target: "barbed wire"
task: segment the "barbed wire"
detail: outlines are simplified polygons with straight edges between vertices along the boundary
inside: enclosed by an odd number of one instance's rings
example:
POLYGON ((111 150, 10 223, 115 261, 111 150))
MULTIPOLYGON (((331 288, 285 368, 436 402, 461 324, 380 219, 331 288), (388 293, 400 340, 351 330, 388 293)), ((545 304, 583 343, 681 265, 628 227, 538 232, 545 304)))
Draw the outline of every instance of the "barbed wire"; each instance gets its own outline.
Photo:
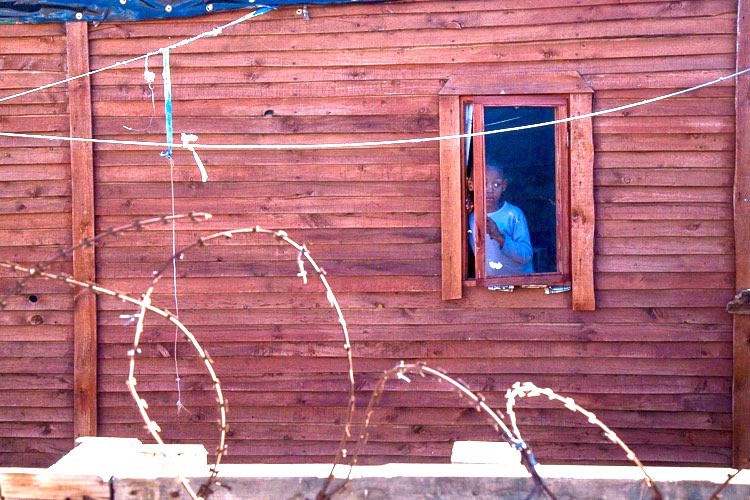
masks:
POLYGON ((547 388, 540 388, 531 382, 516 382, 506 393, 506 410, 512 426, 514 436, 519 440, 523 440, 517 423, 517 419, 514 409, 517 400, 526 397, 537 397, 543 395, 547 396, 549 400, 561 402, 565 408, 575 413, 579 413, 587 418, 588 423, 598 426, 603 432, 605 437, 625 451, 627 459, 634 463, 640 470, 644 476, 646 485, 652 490, 655 500, 659 500, 663 498, 658 488, 635 453, 607 426, 593 413, 583 408, 575 402, 573 398, 560 396, 551 389, 547 388))
MULTIPOLYGON (((137 355, 141 353, 141 338, 143 334, 146 312, 153 312, 173 324, 190 342, 204 364, 216 392, 219 417, 219 437, 215 460, 209 471, 209 475, 196 492, 184 476, 176 477, 192 499, 204 499, 210 496, 223 457, 227 450, 227 436, 229 428, 227 420, 228 407, 213 361, 189 329, 173 314, 152 304, 152 295, 157 284, 177 259, 182 259, 188 251, 221 239, 231 239, 238 235, 269 235, 276 241, 285 243, 297 250, 297 275, 304 283, 308 284, 308 272, 305 267, 305 262, 309 263, 325 289, 330 306, 335 310, 344 338, 344 348, 348 365, 349 399, 346 419, 337 454, 334 458, 330 475, 332 476, 336 467, 346 456, 346 444, 350 438, 356 400, 355 393, 353 359, 348 327, 339 303, 327 279, 325 270, 312 258, 306 245, 297 243, 284 230, 269 230, 258 226, 219 232, 198 239, 193 243, 177 251, 156 271, 145 293, 138 300, 127 294, 106 288, 94 282, 81 281, 65 273, 53 273, 46 270, 51 264, 81 248, 93 246, 106 237, 120 235, 129 230, 139 230, 148 225, 186 219, 198 222, 212 218, 211 213, 198 212, 187 214, 170 215, 140 220, 110 229, 57 253, 51 258, 32 267, 27 267, 8 261, 0 262, 0 267, 23 273, 25 277, 16 282, 12 291, 2 298, 21 292, 30 279, 38 277, 61 281, 73 286, 87 289, 97 294, 111 296, 138 306, 140 311, 128 318, 137 320, 133 343, 128 352, 128 375, 126 384, 148 431, 159 445, 164 445, 159 424, 149 416, 147 401, 138 393, 135 372, 137 355)), ((4 300, 0 302, 0 310, 6 308, 7 304, 4 300)))
MULTIPOLYGON (((31 276, 61 281, 72 286, 87 289, 96 294, 110 296, 141 307, 145 310, 152 312, 176 326, 188 338, 204 361, 208 368, 213 363, 188 328, 167 310, 156 307, 148 301, 140 300, 121 292, 106 288, 93 282, 80 281, 65 273, 54 273, 47 271, 39 271, 35 269, 4 261, 0 263, 0 267, 27 274, 31 276)), ((133 374, 136 355, 140 353, 139 340, 140 332, 137 332, 132 348, 127 352, 130 362, 129 376, 126 382, 147 430, 159 445, 166 445, 161 436, 161 429, 157 422, 150 418, 147 410, 149 406, 146 400, 139 395, 135 388, 137 381, 133 374)), ((186 477, 178 474, 177 478, 191 498, 195 500, 200 500, 186 477)), ((211 367, 210 371, 221 404, 226 405, 222 400, 220 383, 211 367)), ((226 409, 223 405, 224 410, 220 412, 222 416, 226 416, 226 409)), ((162 451, 166 457, 166 451, 162 451)))
MULTIPOLYGON (((328 476, 324 481, 316 497, 319 500, 327 500, 346 488, 360 455, 367 443, 373 414, 389 379, 411 382, 407 374, 433 378, 451 385, 460 397, 465 396, 478 412, 484 412, 500 438, 519 451, 522 463, 533 479, 534 487, 527 498, 542 493, 552 500, 556 497, 536 470, 537 462, 531 448, 522 436, 515 408, 521 398, 545 396, 562 404, 566 409, 584 416, 589 423, 600 428, 605 438, 622 449, 629 460, 640 469, 646 486, 650 488, 656 500, 663 498, 659 489, 634 451, 593 413, 580 406, 571 398, 560 396, 550 388, 541 388, 530 382, 516 382, 506 393, 506 412, 510 425, 506 424, 503 414, 489 405, 482 394, 472 391, 466 383, 449 375, 444 370, 431 368, 424 363, 399 363, 382 374, 370 398, 358 434, 353 453, 349 453, 346 447, 351 437, 356 401, 352 347, 348 327, 341 308, 327 279, 325 270, 313 259, 305 245, 297 243, 283 230, 270 230, 257 226, 218 232, 202 237, 177 251, 155 272, 146 292, 138 299, 124 293, 104 287, 94 282, 81 281, 65 273, 54 273, 48 270, 51 264, 83 247, 93 246, 106 237, 120 235, 128 231, 139 230, 150 225, 178 220, 205 221, 212 217, 209 213, 197 212, 137 220, 129 224, 112 228, 58 252, 52 258, 29 267, 6 261, 0 262, 0 267, 25 275, 17 281, 10 295, 20 292, 31 278, 40 278, 61 281, 75 287, 85 288, 96 294, 110 296, 139 307, 138 312, 130 317, 137 320, 133 343, 128 352, 128 373, 126 384, 147 430, 158 444, 164 445, 159 424, 148 415, 148 402, 138 393, 135 374, 136 360, 140 353, 146 313, 150 312, 171 323, 183 333, 200 357, 216 391, 219 417, 219 443, 216 450, 216 458, 209 475, 196 492, 187 478, 178 473, 177 478, 192 499, 206 499, 213 493, 212 487, 220 485, 216 480, 222 459, 227 450, 228 406, 213 361, 194 335, 178 318, 167 310, 153 305, 152 296, 156 286, 173 263, 194 249, 241 235, 262 235, 291 246, 297 250, 296 263, 299 278, 307 285, 309 276, 304 264, 308 262, 323 285, 330 305, 334 310, 342 330, 348 367, 349 397, 344 430, 328 476), (334 469, 346 461, 349 470, 341 482, 334 485, 334 469)), ((716 489, 710 498, 716 499, 741 469, 727 476, 726 481, 716 489)), ((0 311, 7 307, 7 301, 1 300, 0 311)))
POLYGON ((410 383, 412 381, 405 375, 409 373, 423 377, 435 377, 440 382, 445 381, 454 387, 459 395, 468 397, 478 412, 484 412, 489 418, 496 432, 508 443, 520 452, 522 462, 531 476, 535 484, 533 495, 535 491, 540 490, 552 500, 557 498, 548 488, 536 470, 537 462, 531 449, 520 436, 514 436, 505 423, 501 415, 487 404, 484 396, 471 390, 466 383, 450 376, 443 370, 431 368, 424 363, 406 363, 402 361, 390 369, 383 372, 373 392, 366 408, 364 421, 361 426, 348 473, 342 482, 331 488, 333 477, 327 478, 316 497, 317 500, 327 500, 347 487, 350 480, 352 468, 358 463, 358 458, 368 439, 367 429, 370 424, 373 413, 384 391, 386 382, 394 378, 410 383))
MULTIPOLYGON (((346 458, 346 445, 351 436, 351 429, 353 421, 356 402, 353 357, 348 327, 339 303, 326 277, 326 272, 311 256, 305 244, 300 244, 291 238, 285 230, 270 230, 257 226, 219 232, 203 237, 191 244, 182 248, 173 254, 170 259, 154 272, 154 276, 144 296, 142 305, 137 317, 138 321, 136 339, 142 330, 145 308, 157 284, 176 260, 183 259, 187 252, 196 248, 205 246, 214 241, 233 238, 240 235, 264 235, 272 237, 275 241, 282 242, 294 248, 297 252, 296 263, 298 271, 297 275, 306 286, 308 282, 308 272, 305 268, 305 262, 309 263, 325 289, 327 300, 336 313, 338 322, 342 330, 344 342, 343 346, 346 356, 348 372, 348 403, 344 428, 329 476, 332 477, 336 466, 346 458)), ((198 492, 199 496, 206 496, 210 493, 209 488, 218 471, 216 469, 220 463, 226 449, 225 442, 227 423, 222 422, 222 437, 217 451, 215 463, 211 470, 211 477, 204 484, 198 492)), ((211 372, 212 368, 207 365, 207 369, 211 372)), ((133 364, 131 360, 131 375, 133 368, 133 364)), ((225 419, 224 413, 221 419, 225 419)))
MULTIPOLYGON (((159 223, 166 223, 180 220, 189 219, 193 222, 200 222, 210 219, 213 215, 203 212, 192 212, 185 214, 167 215, 137 220, 127 224, 107 229, 90 238, 86 238, 74 245, 61 250, 45 261, 41 261, 31 268, 26 276, 18 280, 11 291, 0 297, 0 311, 7 305, 5 301, 11 296, 20 293, 28 282, 38 273, 47 270, 49 266, 65 257, 71 256, 77 250, 88 247, 93 247, 101 240, 108 237, 118 235, 127 231, 135 230, 139 230, 144 227, 159 223)), ((12 264, 7 261, 6 264, 12 264)))

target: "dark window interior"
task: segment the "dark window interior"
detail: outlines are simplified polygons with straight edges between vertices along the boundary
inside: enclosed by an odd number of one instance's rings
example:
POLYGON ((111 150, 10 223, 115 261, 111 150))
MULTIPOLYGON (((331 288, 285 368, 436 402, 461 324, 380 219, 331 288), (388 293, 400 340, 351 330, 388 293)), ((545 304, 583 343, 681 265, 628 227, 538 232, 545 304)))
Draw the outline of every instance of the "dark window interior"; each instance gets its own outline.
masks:
MULTIPOLYGON (((502 165, 509 185, 503 195, 503 199, 520 208, 526 216, 533 249, 533 265, 535 273, 557 272, 556 211, 555 129, 551 125, 532 129, 489 135, 485 137, 485 164, 492 163, 502 165)), ((527 106, 485 106, 483 129, 489 131, 551 121, 555 120, 555 109, 551 107, 527 106)), ((469 278, 475 277, 474 256, 469 251, 469 278)), ((470 156, 473 148, 469 147, 470 156)), ((471 169, 470 161, 467 168, 471 169)))

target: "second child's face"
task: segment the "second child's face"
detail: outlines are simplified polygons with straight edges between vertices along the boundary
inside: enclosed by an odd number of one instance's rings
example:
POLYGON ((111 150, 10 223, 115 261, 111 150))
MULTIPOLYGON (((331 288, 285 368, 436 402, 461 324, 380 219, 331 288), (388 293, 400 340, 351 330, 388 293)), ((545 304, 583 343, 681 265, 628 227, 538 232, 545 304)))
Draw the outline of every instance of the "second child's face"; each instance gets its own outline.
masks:
POLYGON ((507 181, 501 172, 488 169, 487 171, 486 184, 486 192, 485 196, 486 202, 486 212, 494 212, 498 207, 503 194, 507 186, 507 181))

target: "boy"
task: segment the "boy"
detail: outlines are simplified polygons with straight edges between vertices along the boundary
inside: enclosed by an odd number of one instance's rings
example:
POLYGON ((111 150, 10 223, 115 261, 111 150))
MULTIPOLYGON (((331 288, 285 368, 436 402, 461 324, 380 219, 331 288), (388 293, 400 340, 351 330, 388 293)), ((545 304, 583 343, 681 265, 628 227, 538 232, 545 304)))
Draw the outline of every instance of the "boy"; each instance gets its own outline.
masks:
MULTIPOLYGON (((533 254, 527 222, 523 211, 518 207, 502 200, 502 196, 508 185, 507 177, 502 166, 487 163, 486 176, 485 209, 487 217, 487 236, 485 245, 486 263, 486 277, 517 275, 534 273, 532 259, 533 254)), ((476 223, 473 212, 468 217, 469 227, 472 235, 469 239, 472 250, 475 252, 476 223)))

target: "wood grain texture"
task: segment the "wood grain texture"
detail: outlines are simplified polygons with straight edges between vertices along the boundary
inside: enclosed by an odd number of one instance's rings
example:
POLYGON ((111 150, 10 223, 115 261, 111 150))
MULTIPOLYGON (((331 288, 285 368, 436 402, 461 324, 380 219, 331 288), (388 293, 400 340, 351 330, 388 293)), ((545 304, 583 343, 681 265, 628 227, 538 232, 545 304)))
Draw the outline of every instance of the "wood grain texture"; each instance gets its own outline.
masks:
MULTIPOLYGON (((461 219, 445 222, 442 159, 460 150, 454 142, 327 150, 199 151, 210 178, 202 185, 191 153, 175 151, 175 210, 203 210, 216 214, 210 222, 177 224, 177 246, 188 245, 206 233, 255 224, 287 229, 325 267, 351 329, 359 404, 366 402, 379 374, 406 357, 451 371, 501 407, 504 388, 518 380, 533 380, 588 404, 650 464, 730 465, 733 439, 744 439, 732 420, 733 348, 733 323, 723 306, 734 296, 741 263, 735 252, 735 154, 744 122, 734 114, 735 84, 730 80, 683 96, 593 119, 593 162, 582 181, 593 194, 593 276, 596 310, 572 310, 572 294, 545 295, 538 289, 499 293, 453 281, 461 297, 443 301, 445 231, 459 231, 461 219)), ((593 109, 601 110, 660 95, 727 75, 736 67, 736 1, 598 0, 409 0, 392 3, 310 7, 309 22, 284 8, 173 53, 172 62, 175 131, 196 133, 204 143, 297 144, 437 136, 444 126, 440 91, 454 78, 481 89, 519 87, 514 75, 538 75, 530 88, 547 93, 563 82, 540 75, 575 74, 593 91, 593 109)), ((327 462, 335 450, 346 409, 345 369, 338 327, 321 288, 298 280, 295 252, 268 241, 241 236, 189 252, 178 265, 179 314, 206 346, 226 387, 230 408, 230 462, 327 462)), ((47 466, 70 447, 73 430, 73 297, 65 285, 35 280, 0 316, 0 463, 47 466)), ((71 242, 73 153, 67 143, 8 138, 1 142, 0 257, 32 262, 71 242)), ((453 439, 490 438, 487 422, 438 384, 416 379, 412 384, 388 383, 362 463, 448 461, 453 439)), ((149 315, 137 380, 168 438, 215 446, 211 386, 187 344, 176 344, 187 412, 175 412, 174 328, 149 315)), ((169 169, 157 148, 100 144, 92 148, 97 231, 171 210, 169 169)), ((164 128, 161 78, 154 83, 155 107, 139 63, 94 75, 91 81, 91 129, 96 137, 161 141, 164 128)), ((98 304, 99 433, 146 437, 124 384, 125 354, 134 332, 119 316, 134 311, 119 301, 103 297, 98 304)), ((624 457, 577 417, 544 401, 527 401, 520 418, 542 463, 582 462, 623 465, 624 457)), ((0 38, 8 49, 0 75, 2 95, 65 77, 66 44, 63 25, 0 26, 0 38)), ((171 252, 170 226, 157 225, 105 240, 96 252, 97 277, 104 285, 138 295, 171 252)), ((91 67, 99 67, 196 34, 234 18, 226 13, 171 22, 107 23, 89 27, 91 67)), ((0 114, 6 130, 68 133, 68 88, 58 87, 4 103, 0 114)), ((172 307, 170 278, 155 288, 154 304, 172 307)), ((13 287, 14 277, 0 274, 0 288, 13 287)), ((161 58, 149 58, 150 67, 159 75, 161 58)), ((58 267, 72 273, 72 261, 58 267)))
MULTIPOLYGON (((588 118, 572 121, 570 127, 570 228, 572 291, 573 310, 590 311, 596 309, 596 302, 594 284, 594 245, 595 215, 593 187, 594 183, 594 155, 592 121, 588 118)), ((592 111, 592 100, 589 94, 571 94, 570 99, 570 113, 572 117, 586 115, 592 111)))
MULTIPOLYGON (((460 164, 461 162, 460 141, 456 139, 448 141, 441 141, 440 146, 441 224, 441 260, 442 298, 446 300, 460 299, 462 295, 462 257, 463 227, 461 206, 462 202, 462 182, 460 164)), ((460 133, 460 109, 458 96, 441 96, 439 103, 440 131, 441 136, 455 135, 460 133)))
MULTIPOLYGON (((74 367, 74 436, 96 436, 97 392, 96 376, 97 370, 96 296, 90 290, 78 289, 75 293, 73 309, 75 338, 74 367)), ((82 142, 71 142, 71 178, 72 190, 71 197, 72 241, 77 242, 94 236, 94 181, 92 144, 82 142)), ((87 77, 78 79, 69 83, 70 133, 71 137, 92 137, 90 81, 87 77)), ((88 51, 88 27, 86 23, 66 23, 67 66, 70 77, 89 72, 88 51)), ((73 254, 73 276, 79 281, 96 281, 94 246, 77 249, 73 254)))
MULTIPOLYGON (((750 137, 750 78, 746 75, 741 75, 736 82, 736 160, 733 197, 734 205, 734 236, 736 267, 735 273, 735 290, 750 289, 750 148, 747 142, 750 137)), ((733 325, 734 330, 733 427, 733 466, 744 469, 750 465, 750 366, 750 317, 734 314, 733 325)), ((742 0, 738 2, 737 65, 738 70, 750 67, 750 2, 742 0)))

